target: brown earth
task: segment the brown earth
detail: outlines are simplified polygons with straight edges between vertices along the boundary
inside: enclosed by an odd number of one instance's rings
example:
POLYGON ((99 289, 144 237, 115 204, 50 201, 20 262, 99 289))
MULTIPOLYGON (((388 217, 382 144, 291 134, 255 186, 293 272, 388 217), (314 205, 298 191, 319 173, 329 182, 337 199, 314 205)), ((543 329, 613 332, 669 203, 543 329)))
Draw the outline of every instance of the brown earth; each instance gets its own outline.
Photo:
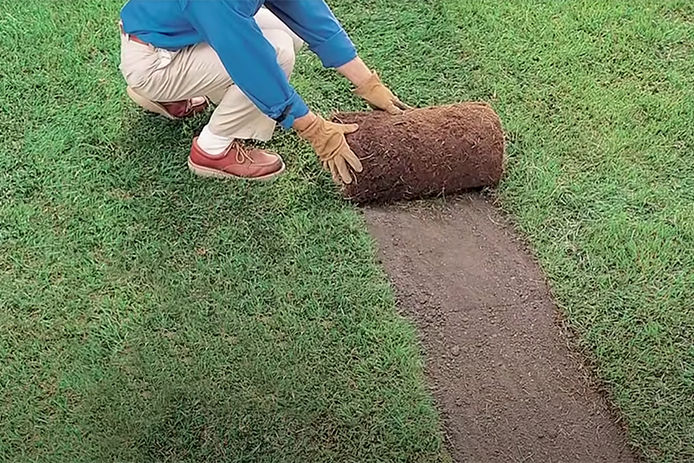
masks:
POLYGON ((384 202, 457 193, 468 189, 496 185, 502 177, 505 142, 501 123, 497 115, 490 106, 484 103, 463 103, 452 105, 406 111, 402 115, 392 116, 380 111, 361 113, 343 113, 335 116, 335 120, 347 123, 358 123, 361 129, 347 137, 350 146, 363 163, 365 172, 357 175, 357 181, 343 187, 343 196, 357 203, 384 202))
POLYGON ((371 232, 377 240, 384 265, 396 289, 400 308, 418 327, 427 360, 427 374, 442 414, 450 451, 456 462, 631 462, 638 461, 627 445, 624 431, 613 411, 597 388, 565 330, 538 266, 492 205, 480 195, 470 194, 444 205, 440 202, 420 203, 365 209, 364 213, 371 232))

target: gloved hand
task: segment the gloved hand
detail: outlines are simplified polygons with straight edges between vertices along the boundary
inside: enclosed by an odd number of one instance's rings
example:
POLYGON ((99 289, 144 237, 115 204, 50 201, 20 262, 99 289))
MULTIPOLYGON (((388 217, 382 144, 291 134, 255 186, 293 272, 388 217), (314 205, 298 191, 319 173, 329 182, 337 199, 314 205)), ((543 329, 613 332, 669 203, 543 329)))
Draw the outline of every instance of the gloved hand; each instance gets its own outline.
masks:
POLYGON ((404 110, 412 108, 402 102, 382 83, 377 73, 373 72, 371 78, 354 90, 355 94, 361 97, 374 108, 382 110, 394 115, 400 114, 404 110))
POLYGON ((316 114, 315 120, 307 127, 299 132, 300 136, 311 143, 324 168, 330 171, 336 183, 341 181, 349 185, 352 181, 351 168, 356 172, 362 172, 363 167, 360 161, 350 148, 344 135, 355 132, 359 129, 357 124, 340 124, 327 121, 316 114))

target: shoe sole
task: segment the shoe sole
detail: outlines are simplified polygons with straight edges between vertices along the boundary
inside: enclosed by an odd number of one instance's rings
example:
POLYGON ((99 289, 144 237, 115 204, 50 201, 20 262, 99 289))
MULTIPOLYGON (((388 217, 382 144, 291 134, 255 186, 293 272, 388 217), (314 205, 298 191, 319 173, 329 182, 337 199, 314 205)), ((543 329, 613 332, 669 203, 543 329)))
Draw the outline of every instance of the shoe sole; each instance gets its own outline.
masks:
POLYGON ((188 162, 189 170, 195 175, 206 178, 229 179, 256 181, 269 181, 279 176, 285 171, 286 167, 282 160, 282 167, 278 171, 258 177, 244 177, 225 172, 215 169, 200 166, 192 162, 189 157, 188 162))
POLYGON ((131 100, 141 107, 147 111, 157 114, 161 115, 170 120, 178 120, 179 118, 171 115, 163 106, 144 97, 140 95, 134 90, 130 87, 127 87, 126 91, 131 100))

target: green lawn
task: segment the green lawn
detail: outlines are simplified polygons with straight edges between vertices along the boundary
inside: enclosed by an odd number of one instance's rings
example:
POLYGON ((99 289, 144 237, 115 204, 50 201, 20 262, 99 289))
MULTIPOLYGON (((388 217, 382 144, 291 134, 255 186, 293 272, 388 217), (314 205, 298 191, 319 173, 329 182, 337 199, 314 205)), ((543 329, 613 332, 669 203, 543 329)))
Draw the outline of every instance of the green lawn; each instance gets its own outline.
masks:
MULTIPOLYGON (((173 124, 143 114, 126 100, 118 70, 118 39, 115 19, 122 0, 0 0, 0 134, 0 309, 0 461, 90 462, 95 461, 422 461, 446 461, 437 416, 423 382, 422 366, 412 327, 397 316, 392 295, 357 210, 339 200, 308 148, 290 133, 280 133, 271 146, 285 154, 289 173, 274 183, 261 185, 198 180, 187 173, 185 161, 191 138, 205 119, 173 124)), ((533 246, 552 283, 557 299, 630 425, 630 439, 653 461, 685 461, 694 454, 694 6, 690 0, 579 1, 551 0, 374 0, 367 2, 331 1, 366 58, 407 101, 419 105, 474 99, 488 100, 499 110, 509 135, 509 174, 498 196, 533 246)), ((347 85, 306 53, 298 63, 295 84, 318 111, 362 108, 347 85)))
POLYGON ((630 427, 630 438, 651 461, 694 461, 694 3, 690 0, 474 1, 450 0, 446 2, 450 22, 456 25, 459 51, 457 87, 460 97, 489 100, 500 113, 510 139, 509 175, 500 193, 503 206, 514 216, 520 230, 527 236, 552 284, 558 302, 582 340, 630 427))
MULTIPOLYGON (((174 124, 142 114, 127 101, 117 68, 119 40, 115 19, 122 1, 0 0, 0 131, 3 135, 0 169, 0 461, 87 462, 218 461, 279 462, 445 461, 436 413, 423 381, 422 366, 412 327, 396 315, 392 293, 380 268, 376 265, 372 243, 356 210, 339 200, 308 147, 291 134, 280 134, 274 146, 288 155, 289 175, 271 184, 228 183, 195 179, 184 166, 192 135, 204 124, 204 117, 186 124, 174 124)), ((314 62, 302 64, 307 75, 314 72, 314 62)), ((359 103, 347 94, 342 99, 353 107, 359 103)))

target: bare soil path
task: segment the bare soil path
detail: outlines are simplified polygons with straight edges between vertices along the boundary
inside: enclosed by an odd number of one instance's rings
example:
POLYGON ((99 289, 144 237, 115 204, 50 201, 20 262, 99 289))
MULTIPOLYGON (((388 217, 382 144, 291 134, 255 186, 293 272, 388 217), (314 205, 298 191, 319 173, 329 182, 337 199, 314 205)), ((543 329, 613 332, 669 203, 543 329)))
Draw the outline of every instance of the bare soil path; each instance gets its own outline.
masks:
POLYGON ((458 462, 637 462, 627 444, 625 434, 616 417, 593 382, 578 353, 570 347, 569 335, 562 329, 558 312, 539 267, 505 222, 500 213, 481 195, 471 194, 445 204, 432 202, 365 208, 364 213, 371 232, 379 244, 381 258, 397 292, 401 311, 416 323, 427 358, 427 373, 441 412, 452 456, 458 462))

